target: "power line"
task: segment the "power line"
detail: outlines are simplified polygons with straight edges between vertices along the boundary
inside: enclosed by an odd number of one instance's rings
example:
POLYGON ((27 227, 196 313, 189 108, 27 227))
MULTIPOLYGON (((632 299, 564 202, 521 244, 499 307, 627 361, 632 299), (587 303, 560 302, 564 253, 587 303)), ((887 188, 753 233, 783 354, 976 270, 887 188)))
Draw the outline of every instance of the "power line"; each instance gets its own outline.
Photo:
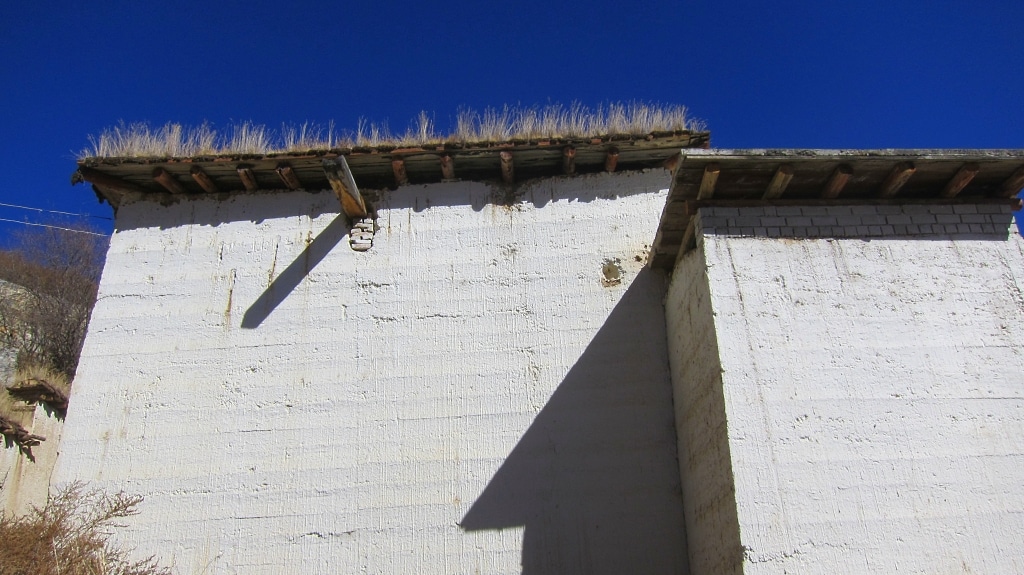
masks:
POLYGON ((106 234, 99 233, 82 230, 79 230, 57 226, 8 219, 4 218, 0 218, 0 221, 5 222, 16 223, 25 225, 42 227, 61 230, 70 232, 86 234, 103 237, 107 237, 106 234))
POLYGON ((71 216, 88 217, 106 220, 112 220, 112 218, 90 214, 80 213, 76 213, 61 211, 30 207, 0 202, 0 206, 36 211, 41 213, 44 212, 71 216))

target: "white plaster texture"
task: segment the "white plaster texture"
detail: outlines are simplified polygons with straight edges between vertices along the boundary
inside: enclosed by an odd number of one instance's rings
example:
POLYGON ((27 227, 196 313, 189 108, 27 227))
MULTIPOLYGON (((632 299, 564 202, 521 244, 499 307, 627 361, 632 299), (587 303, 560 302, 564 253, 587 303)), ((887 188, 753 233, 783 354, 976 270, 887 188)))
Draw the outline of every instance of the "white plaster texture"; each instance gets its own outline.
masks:
POLYGON ((182 573, 685 573, 686 555, 667 354, 664 348, 663 280, 643 264, 664 200, 667 175, 661 171, 548 180, 525 188, 524 200, 508 207, 493 205, 491 187, 474 182, 405 187, 383 195, 377 205, 379 229, 369 252, 352 251, 332 193, 271 193, 235 196, 223 201, 197 199, 166 206, 140 201, 122 204, 81 359, 53 485, 81 479, 95 486, 144 495, 145 501, 120 538, 144 555, 153 554, 182 573), (604 286, 602 268, 610 259, 623 269, 621 285, 604 286))
MULTIPOLYGON (((1020 534, 1024 532, 1024 274, 1024 244, 1018 234, 1007 234, 1008 210, 1000 210, 1003 233, 978 234, 970 229, 939 231, 957 238, 892 236, 863 239, 781 239, 703 234, 700 248, 706 273, 721 365, 722 392, 745 573, 1024 573, 1020 534)), ((739 210, 737 217, 769 218, 763 212, 739 210)))

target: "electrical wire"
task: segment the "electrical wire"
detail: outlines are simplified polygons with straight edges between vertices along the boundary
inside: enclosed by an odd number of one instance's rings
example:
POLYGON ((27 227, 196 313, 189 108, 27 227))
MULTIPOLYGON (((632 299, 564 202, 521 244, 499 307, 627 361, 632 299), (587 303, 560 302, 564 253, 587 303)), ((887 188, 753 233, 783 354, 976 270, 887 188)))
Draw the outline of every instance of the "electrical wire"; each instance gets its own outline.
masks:
POLYGON ((81 233, 86 234, 103 237, 107 237, 106 234, 99 233, 82 230, 79 230, 57 226, 22 221, 3 218, 0 218, 0 221, 47 228, 77 233, 81 233))
POLYGON ((41 213, 44 212, 72 216, 87 217, 106 220, 112 220, 113 218, 108 217, 82 213, 76 213, 54 210, 23 206, 19 205, 0 202, 0 207, 8 207, 36 211, 41 213))

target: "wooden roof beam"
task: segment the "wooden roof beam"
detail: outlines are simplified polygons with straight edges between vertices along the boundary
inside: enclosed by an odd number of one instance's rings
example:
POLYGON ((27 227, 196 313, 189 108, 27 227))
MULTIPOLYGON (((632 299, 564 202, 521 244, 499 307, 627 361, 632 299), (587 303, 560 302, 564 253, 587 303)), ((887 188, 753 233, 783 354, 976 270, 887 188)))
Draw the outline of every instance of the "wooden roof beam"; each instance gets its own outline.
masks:
POLYGON ((190 170, 190 174, 195 182, 207 193, 215 194, 220 192, 220 190, 212 179, 198 166, 193 165, 190 170))
POLYGON ((793 177, 794 172, 792 166, 787 164, 782 164, 775 172, 763 196, 763 200, 773 200, 781 197, 793 177))
POLYGON ((604 168, 606 172, 613 172, 616 170, 619 154, 619 149, 613 146, 608 149, 606 155, 605 161, 604 168))
POLYGON ((153 179, 168 191, 174 194, 185 194, 186 192, 180 183, 166 170, 160 167, 158 167, 153 170, 152 175, 153 179))
POLYGON ((86 181, 95 185, 121 192, 148 193, 148 190, 139 185, 105 173, 95 169, 82 166, 72 176, 72 185, 86 181))
POLYGON ((258 190, 259 188, 254 172, 251 166, 245 165, 239 165, 235 168, 238 175, 247 191, 253 192, 258 190))
POLYGON ((706 164, 696 199, 701 200, 709 199, 713 197, 715 188, 720 171, 719 163, 714 162, 706 164))
POLYGON ((566 175, 575 175, 575 157, 576 151, 574 146, 566 146, 563 150, 563 173, 566 175))
POLYGON ((367 215, 365 202, 358 189, 344 155, 333 159, 324 159, 322 163, 324 172, 341 205, 342 211, 350 218, 361 218, 367 215))
POLYGON ((821 194, 821 199, 833 199, 838 197, 850 179, 853 173, 852 167, 847 164, 841 164, 834 169, 821 194))
POLYGON ((397 186, 407 185, 409 181, 405 165, 404 159, 399 158, 397 159, 393 159, 391 163, 393 173, 397 186))
POLYGON ((455 176, 454 163, 451 155, 446 154, 440 157, 440 161, 443 180, 451 181, 456 179, 455 176))
POLYGON ((503 181, 507 184, 512 184, 514 181, 514 171, 513 156, 511 152, 507 151, 500 151, 500 158, 502 177, 503 181))
POLYGON ((945 198, 950 198, 954 197, 958 194, 970 183, 980 170, 979 163, 969 162, 971 163, 965 163, 947 183, 944 188, 941 196, 945 198))
POLYGON ((1015 171, 1008 179, 1004 181, 1000 187, 1000 195, 1004 197, 1011 198, 1018 194, 1024 186, 1024 165, 1015 171))
POLYGON ((285 185, 287 187, 291 190, 297 190, 302 188, 301 183, 292 167, 286 163, 280 163, 275 169, 275 171, 285 185))
POLYGON ((895 165, 881 186, 878 193, 879 197, 892 197, 896 195, 902 187, 906 184, 916 171, 916 168, 912 162, 900 162, 895 165))

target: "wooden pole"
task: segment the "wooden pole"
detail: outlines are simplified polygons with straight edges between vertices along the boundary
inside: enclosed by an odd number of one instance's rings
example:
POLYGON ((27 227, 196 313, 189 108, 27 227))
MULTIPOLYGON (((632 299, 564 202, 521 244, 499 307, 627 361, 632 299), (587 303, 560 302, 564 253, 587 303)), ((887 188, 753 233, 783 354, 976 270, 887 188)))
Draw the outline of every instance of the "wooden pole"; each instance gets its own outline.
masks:
POLYGON ((853 172, 852 168, 846 164, 839 164, 832 173, 823 190, 821 196, 822 199, 833 199, 838 197, 851 177, 853 172))
POLYGON ((278 165, 275 170, 285 185, 292 190, 297 190, 302 188, 301 183, 292 167, 285 163, 283 163, 278 165))
POLYGON ((514 181, 514 171, 513 156, 511 152, 505 151, 501 151, 500 156, 502 176, 503 181, 507 184, 512 184, 514 181))
POLYGON ((980 172, 980 167, 978 163, 971 162, 964 164, 950 180, 946 184, 941 195, 946 198, 950 198, 954 197, 962 191, 973 179, 980 172))
POLYGON ((704 200, 713 197, 715 188, 720 171, 719 163, 712 162, 705 166, 698 193, 696 200, 704 200))
POLYGON ((789 165, 781 165, 776 171, 763 196, 763 200, 773 200, 781 197, 793 177, 793 168, 789 165))
POLYGON ((193 179, 202 189, 208 193, 215 194, 220 192, 220 190, 212 179, 198 166, 193 165, 190 170, 190 173, 193 179))
POLYGON ((254 173, 250 166, 246 165, 237 165, 236 170, 246 190, 251 192, 259 189, 254 173))
POLYGON ((884 197, 894 197, 899 191, 909 180, 916 170, 914 164, 910 162, 900 162, 894 166, 879 190, 879 196, 884 197))

